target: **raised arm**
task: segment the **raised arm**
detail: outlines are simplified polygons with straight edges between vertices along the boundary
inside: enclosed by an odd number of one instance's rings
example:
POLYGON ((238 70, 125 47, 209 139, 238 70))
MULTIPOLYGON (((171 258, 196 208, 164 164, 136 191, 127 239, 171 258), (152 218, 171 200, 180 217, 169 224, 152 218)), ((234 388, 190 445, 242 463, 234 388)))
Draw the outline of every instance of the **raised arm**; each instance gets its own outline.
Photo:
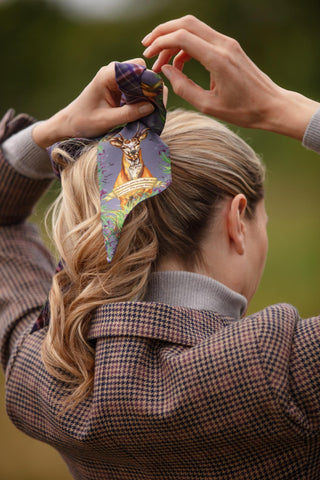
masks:
POLYGON ((156 72, 161 70, 170 81, 175 92, 202 112, 216 117, 220 119, 240 126, 263 129, 286 135, 301 140, 312 116, 320 106, 320 104, 297 93, 283 89, 277 85, 253 63, 243 50, 237 41, 214 30, 204 23, 192 16, 188 15, 179 19, 173 20, 158 26, 141 41, 146 48, 144 55, 148 58, 159 55, 153 67, 156 72), (184 63, 191 58, 196 59, 206 68, 210 75, 210 89, 206 91, 182 73, 184 63), (173 57, 173 65, 167 64, 173 57))
MULTIPOLYGON (((135 104, 119 106, 120 94, 115 78, 114 65, 113 62, 106 66, 102 67, 94 78, 75 100, 62 110, 44 122, 36 126, 33 131, 33 138, 38 145, 45 148, 62 139, 72 137, 80 137, 93 138, 103 134, 110 129, 117 125, 134 121, 151 113, 155 109, 150 102, 140 102, 135 104)), ((128 62, 145 65, 144 60, 140 59, 128 60, 128 62)))
MULTIPOLYGON (((42 168, 43 163, 50 162, 44 148, 57 141, 73 136, 94 137, 104 133, 109 129, 122 123, 135 120, 152 112, 154 108, 151 104, 146 102, 119 107, 120 94, 115 82, 114 63, 102 68, 76 100, 49 119, 33 126, 33 119, 24 115, 13 118, 13 111, 9 112, 0 124, 0 278, 0 347, 2 366, 6 367, 14 348, 23 338, 23 334, 36 320, 48 293, 54 269, 49 253, 43 244, 36 229, 25 221, 30 214, 34 205, 50 183, 50 165, 42 168)), ((138 59, 136 63, 144 64, 144 60, 138 59)))

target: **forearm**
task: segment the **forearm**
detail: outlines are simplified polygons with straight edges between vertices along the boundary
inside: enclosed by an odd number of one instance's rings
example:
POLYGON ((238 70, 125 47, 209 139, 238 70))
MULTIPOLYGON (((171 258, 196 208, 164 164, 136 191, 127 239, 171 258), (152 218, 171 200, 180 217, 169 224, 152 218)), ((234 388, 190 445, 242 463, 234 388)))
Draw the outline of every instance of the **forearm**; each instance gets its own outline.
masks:
POLYGON ((32 164, 33 152, 40 148, 30 142, 33 119, 25 115, 14 118, 12 110, 0 123, 0 273, 1 277, 0 286, 0 345, 2 366, 6 366, 12 351, 26 327, 35 321, 49 290, 54 269, 49 251, 45 247, 37 231, 36 227, 24 221, 30 214, 35 204, 50 183, 50 179, 38 179, 39 171, 34 174, 32 164), (9 155, 11 163, 5 158, 4 151, 9 155))
MULTIPOLYGON (((13 166, 5 157, 2 148, 0 148, 0 224, 3 225, 17 224, 25 219, 30 215, 35 204, 50 184, 50 179, 36 179, 19 172, 14 165, 14 160, 12 157, 13 166)), ((21 115, 14 118, 14 112, 10 110, 0 123, 0 141, 1 147, 9 142, 9 148, 11 139, 20 133, 23 138, 24 132, 35 122, 32 118, 26 115, 21 115)), ((30 156, 23 141, 18 150, 23 155, 24 149, 29 157, 30 156)), ((23 158, 16 163, 23 165, 23 158)))
POLYGON ((48 294, 54 272, 54 267, 51 256, 41 240, 37 227, 30 223, 26 222, 16 225, 0 226, 0 273, 1 277, 0 286, 0 342, 1 362, 4 370, 15 347, 20 340, 22 334, 35 323, 48 294))
POLYGON ((296 92, 285 90, 280 87, 278 87, 270 102, 266 102, 266 108, 264 112, 260 123, 256 127, 294 138, 303 142, 306 147, 319 151, 319 142, 316 138, 320 135, 320 121, 316 122, 313 117, 320 108, 320 103, 310 99, 296 92), (306 131, 311 128, 315 135, 314 149, 311 142, 305 143, 304 138, 306 131))

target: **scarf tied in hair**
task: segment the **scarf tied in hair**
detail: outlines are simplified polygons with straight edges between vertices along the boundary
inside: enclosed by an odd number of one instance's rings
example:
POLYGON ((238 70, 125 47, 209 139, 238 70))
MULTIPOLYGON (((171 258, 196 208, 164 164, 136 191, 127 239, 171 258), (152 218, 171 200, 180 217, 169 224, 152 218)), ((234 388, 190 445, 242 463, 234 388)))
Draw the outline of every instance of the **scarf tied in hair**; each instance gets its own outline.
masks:
MULTIPOLYGON (((162 142, 160 135, 163 129, 166 117, 166 111, 163 101, 163 82, 160 76, 140 65, 127 63, 115 63, 115 75, 118 86, 121 92, 121 105, 134 103, 147 100, 154 105, 155 110, 147 116, 108 132, 102 137, 98 139, 97 162, 100 197, 102 227, 108 262, 112 261, 118 245, 122 227, 127 216, 138 203, 165 190, 171 184, 171 164, 167 145, 162 142)), ((80 156, 85 146, 89 144, 93 139, 81 139, 71 139, 57 143, 48 149, 53 169, 56 175, 60 180, 61 170, 59 162, 52 158, 51 152, 57 147, 72 155, 74 159, 80 156)), ((49 302, 47 301, 32 331, 38 330, 49 322, 49 302)), ((57 266, 57 272, 63 268, 63 260, 57 266)))

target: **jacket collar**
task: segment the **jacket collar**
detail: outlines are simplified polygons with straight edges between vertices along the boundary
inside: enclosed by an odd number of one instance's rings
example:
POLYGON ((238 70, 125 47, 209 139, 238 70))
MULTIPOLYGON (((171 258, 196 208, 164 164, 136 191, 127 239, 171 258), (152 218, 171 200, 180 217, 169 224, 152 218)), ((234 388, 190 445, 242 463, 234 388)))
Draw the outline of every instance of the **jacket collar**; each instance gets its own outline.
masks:
POLYGON ((152 302, 120 302, 114 303, 106 304, 98 308, 92 320, 87 337, 90 340, 108 336, 132 336, 152 338, 192 347, 212 335, 222 327, 234 321, 234 318, 226 317, 210 311, 193 309, 182 307, 177 307, 165 304, 152 302))

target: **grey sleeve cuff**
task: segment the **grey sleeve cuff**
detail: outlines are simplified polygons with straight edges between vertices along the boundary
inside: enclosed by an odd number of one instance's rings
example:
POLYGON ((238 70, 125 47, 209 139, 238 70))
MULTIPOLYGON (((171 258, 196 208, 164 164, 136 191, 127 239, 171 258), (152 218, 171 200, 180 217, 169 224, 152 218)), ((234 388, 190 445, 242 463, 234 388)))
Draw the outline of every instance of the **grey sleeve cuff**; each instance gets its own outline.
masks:
POLYGON ((316 152, 320 153, 320 107, 314 114, 311 119, 308 125, 303 138, 302 143, 306 148, 313 150, 316 152))
POLYGON ((22 175, 28 178, 39 180, 46 179, 51 179, 55 178, 47 151, 36 144, 32 137, 32 131, 37 123, 36 123, 13 135, 2 143, 1 148, 5 158, 10 165, 22 175))

